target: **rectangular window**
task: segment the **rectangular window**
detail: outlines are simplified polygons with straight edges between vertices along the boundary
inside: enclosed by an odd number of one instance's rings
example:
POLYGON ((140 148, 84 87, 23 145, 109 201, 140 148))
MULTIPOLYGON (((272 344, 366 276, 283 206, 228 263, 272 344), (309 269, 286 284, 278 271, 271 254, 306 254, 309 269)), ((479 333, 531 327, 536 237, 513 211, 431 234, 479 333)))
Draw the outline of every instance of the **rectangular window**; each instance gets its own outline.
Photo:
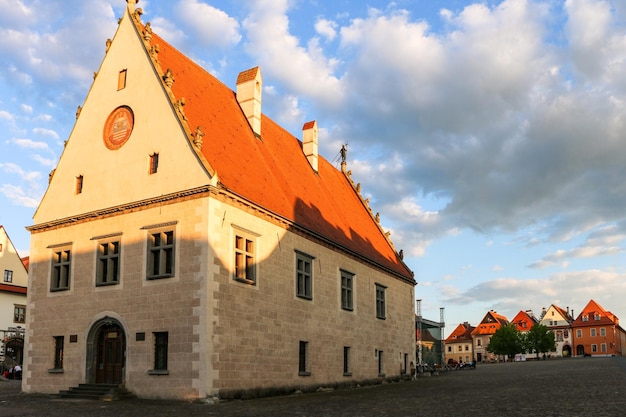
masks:
POLYGON ((578 338, 582 338, 582 329, 577 329, 576 332, 576 337, 578 338))
POLYGON ((600 336, 605 337, 606 335, 606 329, 604 328, 600 328, 600 336))
POLYGON ((11 283, 12 281, 13 271, 11 270, 4 270, 4 282, 11 283))
POLYGON ((255 261, 255 240, 248 236, 243 236, 238 233, 235 237, 235 279, 241 281, 252 284, 256 284, 255 261))
POLYGON ((346 346, 344 346, 343 351, 343 372, 344 376, 349 376, 351 375, 350 364, 350 347, 346 346))
POLYGON ((312 284, 313 276, 312 265, 313 257, 300 253, 296 253, 296 295, 301 298, 312 299, 312 284))
POLYGON ((55 344, 54 367, 54 369, 63 369, 63 363, 64 341, 64 336, 55 336, 54 338, 55 344))
POLYGON ((481 339, 477 339, 477 346, 482 346, 482 341, 481 339))
POLYGON ((112 242, 106 242, 98 244, 98 251, 96 285, 98 286, 119 284, 120 249, 120 241, 114 241, 112 242))
POLYGON ((384 376, 384 370, 383 363, 384 365, 383 358, 383 352, 382 350, 378 350, 378 372, 379 376, 384 376))
POLYGON ((168 231, 153 232, 149 233, 148 240, 148 254, 147 279, 153 279, 168 278, 174 276, 174 257, 175 253, 174 230, 166 230, 168 231))
POLYGON ((582 321, 585 322, 587 322, 589 319, 588 315, 583 315, 582 317, 582 321))
POLYGON ((601 346, 601 352, 602 352, 606 353, 607 351, 607 345, 604 343, 602 343, 601 346))
POLYGON ((25 317, 26 307, 23 305, 14 305, 14 322, 17 323, 25 323, 25 317))
POLYGON ((152 153, 154 154, 150 155, 149 162, 149 174, 153 174, 157 173, 158 167, 159 158, 159 154, 157 153, 152 153))
POLYGON ((341 270, 341 309, 352 311, 353 309, 353 280, 354 274, 341 270))
POLYGON ((310 372, 308 360, 308 342, 304 341, 299 341, 299 376, 309 376, 310 372))
POLYGON ((51 291, 55 291, 68 290, 70 286, 71 254, 71 250, 67 249, 54 252, 52 262, 51 291))
POLYGON ((404 355, 403 368, 404 374, 408 373, 407 372, 408 366, 408 355, 406 352, 404 355))
POLYGON ((590 331, 590 335, 591 337, 595 337, 596 335, 596 330, 595 328, 591 328, 590 331))
POLYGON ((452 353, 452 346, 448 346, 448 352, 452 353))
POLYGON ((467 345, 465 345, 465 351, 469 351, 469 346, 467 345))
POLYGON ((594 316, 594 320, 599 321, 601 319, 601 315, 599 314, 595 314, 594 316))
POLYGON ((154 371, 166 371, 168 368, 168 332, 154 332, 154 371))
POLYGON ((385 295, 386 287, 376 283, 376 317, 380 319, 386 319, 386 306, 385 295))
POLYGON ((117 89, 118 91, 125 88, 126 86, 127 69, 124 69, 120 71, 118 75, 118 84, 117 89))
POLYGON ((597 352, 597 346, 596 344, 592 344, 591 347, 592 352, 597 352))
POLYGON ((76 177, 75 186, 75 194, 81 194, 83 189, 83 177, 84 176, 80 175, 76 177))

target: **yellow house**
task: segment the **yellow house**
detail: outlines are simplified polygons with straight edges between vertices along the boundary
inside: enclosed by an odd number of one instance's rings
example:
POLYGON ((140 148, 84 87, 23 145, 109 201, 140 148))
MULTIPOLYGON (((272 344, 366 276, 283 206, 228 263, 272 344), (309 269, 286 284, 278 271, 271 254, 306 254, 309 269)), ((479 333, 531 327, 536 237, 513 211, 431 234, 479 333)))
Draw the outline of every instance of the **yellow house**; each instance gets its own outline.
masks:
POLYGON ((5 228, 0 224, 0 271, 3 275, 0 285, 0 366, 7 369, 17 364, 23 364, 24 329, 26 318, 26 307, 28 274, 25 264, 18 254, 5 228))
POLYGON ((259 67, 240 73, 234 92, 150 30, 150 23, 142 23, 134 0, 130 0, 114 37, 102 45, 106 55, 78 112, 76 122, 29 230, 31 234, 30 274, 23 391, 53 393, 84 383, 123 385, 140 397, 189 399, 228 398, 305 390, 400 376, 414 358, 414 278, 351 179, 344 156, 340 171, 318 154, 318 127, 315 121, 304 124, 300 141, 262 113, 262 79, 259 67))

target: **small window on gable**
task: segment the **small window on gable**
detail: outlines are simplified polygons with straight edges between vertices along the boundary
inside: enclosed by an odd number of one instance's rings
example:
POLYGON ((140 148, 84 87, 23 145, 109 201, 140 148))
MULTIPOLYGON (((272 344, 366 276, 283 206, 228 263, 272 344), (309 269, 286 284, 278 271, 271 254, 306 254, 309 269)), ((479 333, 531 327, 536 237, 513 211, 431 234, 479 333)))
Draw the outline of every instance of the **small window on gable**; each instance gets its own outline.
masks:
POLYGON ((75 194, 81 194, 83 189, 83 175, 80 175, 76 177, 75 188, 75 194))
POLYGON ((155 152, 151 156, 150 154, 149 165, 149 174, 153 174, 157 173, 158 167, 159 158, 159 154, 155 152))
POLYGON ((126 86, 127 73, 127 69, 124 69, 120 71, 118 75, 118 88, 117 86, 118 91, 125 88, 126 86))

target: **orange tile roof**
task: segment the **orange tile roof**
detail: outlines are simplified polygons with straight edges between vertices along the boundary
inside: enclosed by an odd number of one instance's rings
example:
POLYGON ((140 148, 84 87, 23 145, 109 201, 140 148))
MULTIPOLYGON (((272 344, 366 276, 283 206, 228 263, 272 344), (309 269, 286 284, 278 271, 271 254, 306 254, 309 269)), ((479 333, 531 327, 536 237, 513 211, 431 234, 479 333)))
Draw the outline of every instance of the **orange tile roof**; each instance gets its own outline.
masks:
MULTIPOLYGON (((311 167, 303 153, 300 141, 268 117, 262 114, 260 139, 254 135, 237 101, 233 91, 154 33, 150 45, 159 44, 158 60, 163 72, 171 68, 175 81, 171 89, 176 101, 185 98, 184 112, 191 133, 200 125, 204 134, 202 148, 202 154, 209 166, 209 172, 216 171, 221 186, 247 200, 355 253, 372 261, 403 279, 414 282, 413 275, 394 250, 346 176, 319 155, 318 174, 311 167)), ((242 73, 239 77, 254 77, 257 67, 242 73)))
POLYGON ((455 329, 445 340, 446 343, 451 343, 471 340, 471 333, 475 328, 469 324, 461 323, 455 329))

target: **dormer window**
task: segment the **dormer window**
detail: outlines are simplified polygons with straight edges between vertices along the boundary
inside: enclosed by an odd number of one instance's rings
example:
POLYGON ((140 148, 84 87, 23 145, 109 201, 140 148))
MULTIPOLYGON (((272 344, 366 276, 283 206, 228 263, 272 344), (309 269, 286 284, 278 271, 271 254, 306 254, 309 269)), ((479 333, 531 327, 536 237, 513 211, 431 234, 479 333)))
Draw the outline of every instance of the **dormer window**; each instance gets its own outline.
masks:
POLYGON ((126 86, 127 69, 124 69, 120 71, 118 75, 118 84, 117 89, 118 91, 125 88, 126 86))
POLYGON ((595 320, 598 321, 601 319, 601 315, 599 314, 595 314, 594 317, 595 320))
POLYGON ((589 320, 589 316, 587 315, 583 315, 582 317, 582 321, 585 322, 587 322, 589 320))

